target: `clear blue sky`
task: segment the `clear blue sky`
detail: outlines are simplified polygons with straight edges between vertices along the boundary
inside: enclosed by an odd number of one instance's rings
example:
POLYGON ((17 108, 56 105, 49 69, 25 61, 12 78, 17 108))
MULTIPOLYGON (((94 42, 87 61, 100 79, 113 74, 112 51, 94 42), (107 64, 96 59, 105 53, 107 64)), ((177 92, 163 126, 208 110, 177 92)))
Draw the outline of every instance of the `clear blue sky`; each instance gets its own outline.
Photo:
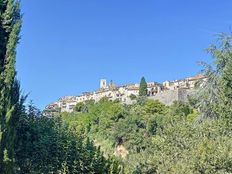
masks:
POLYGON ((156 81, 161 82, 167 79, 177 79, 197 74, 201 68, 197 65, 196 61, 203 60, 207 61, 210 59, 204 51, 214 39, 214 35, 219 32, 229 32, 232 22, 232 0, 226 0, 148 0, 63 0, 21 0, 22 4, 23 20, 23 26, 21 34, 22 38, 18 47, 17 62, 18 78, 20 79, 22 87, 24 93, 29 93, 29 99, 32 99, 39 108, 43 108, 47 104, 58 99, 59 97, 67 95, 77 95, 84 91, 93 91, 99 87, 99 79, 104 78, 110 80, 114 80, 117 84, 121 84, 140 81, 141 76, 145 76, 147 81, 156 81))

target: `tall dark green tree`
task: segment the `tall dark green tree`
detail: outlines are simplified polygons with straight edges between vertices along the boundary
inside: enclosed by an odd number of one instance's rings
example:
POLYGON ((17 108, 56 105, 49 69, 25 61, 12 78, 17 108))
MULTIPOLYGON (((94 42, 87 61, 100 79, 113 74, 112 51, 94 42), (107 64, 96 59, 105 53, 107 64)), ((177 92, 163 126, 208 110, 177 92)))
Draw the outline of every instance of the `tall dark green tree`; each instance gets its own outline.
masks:
POLYGON ((19 84, 15 77, 16 75, 15 65, 16 59, 16 47, 19 40, 19 36, 21 25, 21 19, 19 2, 14 0, 0 0, 0 173, 14 173, 15 168, 14 164, 15 160, 15 154, 14 150, 16 133, 16 128, 21 110, 22 108, 22 104, 20 100, 20 89, 19 84))
POLYGON ((146 81, 144 77, 142 77, 140 82, 139 93, 140 96, 147 96, 147 85, 146 81))

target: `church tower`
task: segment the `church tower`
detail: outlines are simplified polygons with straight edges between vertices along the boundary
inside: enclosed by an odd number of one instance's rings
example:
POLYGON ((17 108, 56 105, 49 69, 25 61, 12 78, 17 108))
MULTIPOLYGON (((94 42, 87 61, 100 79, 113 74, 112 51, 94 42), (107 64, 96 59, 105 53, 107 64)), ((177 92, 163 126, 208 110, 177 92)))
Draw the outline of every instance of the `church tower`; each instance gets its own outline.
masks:
POLYGON ((100 82, 100 89, 104 89, 103 90, 107 88, 106 79, 101 79, 100 82))

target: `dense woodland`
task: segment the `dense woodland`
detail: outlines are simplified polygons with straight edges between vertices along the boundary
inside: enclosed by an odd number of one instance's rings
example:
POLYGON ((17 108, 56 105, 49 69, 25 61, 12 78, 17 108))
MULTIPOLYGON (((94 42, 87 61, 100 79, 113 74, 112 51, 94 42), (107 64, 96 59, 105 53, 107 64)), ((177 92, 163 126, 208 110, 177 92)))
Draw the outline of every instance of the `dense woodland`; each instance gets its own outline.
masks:
POLYGON ((139 97, 132 96, 136 102, 131 105, 124 105, 117 101, 110 101, 104 98, 98 102, 91 101, 77 104, 73 113, 58 113, 45 116, 32 104, 26 107, 25 102, 27 96, 22 96, 20 85, 16 77, 15 63, 16 59, 16 47, 20 37, 21 20, 20 3, 14 0, 0 0, 0 174, 24 174, 28 173, 37 174, 57 173, 64 174, 78 173, 115 174, 126 173, 130 174, 181 173, 200 173, 232 173, 232 44, 232 34, 219 34, 216 42, 207 49, 213 60, 212 65, 201 63, 203 67, 203 73, 208 80, 198 84, 195 94, 189 97, 189 102, 176 102, 170 106, 166 106, 158 101, 146 99, 146 80, 142 77, 139 97))

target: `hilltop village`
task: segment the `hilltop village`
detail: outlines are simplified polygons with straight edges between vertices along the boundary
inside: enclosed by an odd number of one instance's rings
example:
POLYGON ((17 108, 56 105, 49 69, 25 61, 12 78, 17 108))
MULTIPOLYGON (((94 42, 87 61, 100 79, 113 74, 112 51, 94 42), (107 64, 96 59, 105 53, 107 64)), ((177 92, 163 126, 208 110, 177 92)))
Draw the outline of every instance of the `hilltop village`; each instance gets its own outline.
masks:
MULTIPOLYGON (((107 86, 107 80, 103 79, 100 82, 100 89, 96 91, 92 92, 85 92, 78 96, 66 96, 61 98, 57 101, 48 105, 44 110, 51 111, 59 109, 61 113, 62 112, 73 112, 75 107, 77 103, 93 100, 96 102, 105 97, 112 101, 117 100, 123 103, 128 104, 132 104, 137 96, 139 96, 139 84, 137 83, 133 84, 129 84, 118 86, 111 81, 107 86)), ((185 101, 190 93, 195 89, 196 83, 206 78, 202 75, 198 75, 196 76, 190 77, 180 80, 166 81, 161 84, 156 82, 147 82, 147 97, 153 99, 158 100, 163 103, 167 105, 171 104, 175 101, 185 101)))

